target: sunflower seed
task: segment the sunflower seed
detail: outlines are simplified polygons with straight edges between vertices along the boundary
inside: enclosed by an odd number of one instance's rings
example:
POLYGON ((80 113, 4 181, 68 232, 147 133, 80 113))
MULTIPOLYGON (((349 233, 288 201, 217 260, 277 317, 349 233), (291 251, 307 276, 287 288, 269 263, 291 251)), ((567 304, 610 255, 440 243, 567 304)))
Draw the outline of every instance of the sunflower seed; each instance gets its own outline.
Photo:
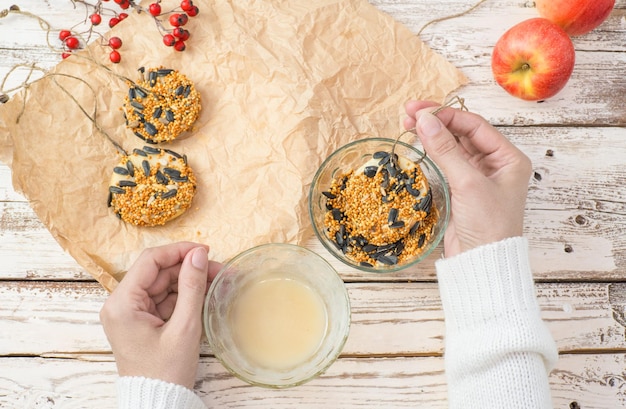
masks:
POLYGON ((153 114, 153 118, 160 118, 162 114, 163 110, 161 106, 159 106, 154 110, 153 114))
POLYGON ((116 173, 125 176, 129 175, 129 172, 127 168, 123 167, 114 167, 114 173, 116 173))
POLYGON ((362 250, 367 253, 371 253, 377 250, 378 248, 379 247, 371 244, 367 244, 361 248, 363 249, 362 250))
POLYGON ((144 105, 134 100, 131 100, 130 105, 139 110, 143 110, 144 109, 144 105))
POLYGON ((429 187, 429 189, 425 197, 424 197, 417 203, 413 206, 413 210, 423 211, 428 214, 430 211, 432 207, 432 193, 430 189, 429 187))
POLYGON ((173 72, 173 69, 158 69, 157 71, 157 75, 160 76, 166 76, 173 72))
POLYGON ((331 212, 332 212, 333 219, 339 221, 343 218, 343 216, 342 212, 338 209, 334 208, 331 212))
POLYGON ((376 166, 366 166, 364 170, 364 174, 368 177, 373 178, 376 174, 378 170, 378 167, 376 166))
POLYGON ((368 244, 367 239, 360 235, 353 238, 360 247, 362 247, 368 244))
POLYGON ((391 224, 392 224, 397 220, 398 210, 397 208, 391 208, 388 215, 388 223, 391 224))
POLYGON ((110 193, 119 194, 125 194, 126 192, 127 191, 117 186, 111 186, 109 187, 109 191, 110 193))
POLYGON ((328 198, 331 199, 335 199, 337 196, 333 194, 332 193, 327 191, 323 191, 322 194, 328 198))
POLYGON ((181 174, 179 170, 173 168, 167 167, 166 166, 163 170, 165 174, 171 177, 175 177, 180 178, 181 176, 181 174))
POLYGON ((394 255, 387 255, 389 256, 384 255, 377 258, 377 261, 381 262, 382 264, 389 265, 393 265, 397 264, 398 260, 398 257, 394 255))
POLYGON ((148 146, 144 146, 143 148, 145 152, 146 152, 149 154, 160 154, 161 152, 161 150, 157 148, 155 148, 148 146))
POLYGON ((418 240, 418 248, 420 248, 422 247, 424 243, 426 238, 425 234, 421 234, 418 240))
POLYGON ((136 148, 133 151, 133 153, 138 155, 146 157, 148 156, 146 152, 140 149, 136 148))
POLYGON ((174 115, 174 113, 170 110, 166 110, 165 115, 166 113, 166 118, 169 122, 173 122, 175 118, 174 115))
POLYGON ((182 156, 176 152, 172 150, 168 149, 164 149, 164 151, 175 157, 179 159, 182 159, 182 156))
POLYGON ((151 135, 151 136, 155 136, 157 133, 158 132, 156 126, 149 122, 145 122, 144 127, 147 133, 151 135))
POLYGON ((182 95, 184 92, 184 87, 181 85, 177 87, 175 91, 175 95, 178 96, 182 95))
POLYGON ((389 226, 392 229, 401 228, 405 226, 405 222, 401 220, 400 221, 396 221, 389 226))
POLYGON ((151 171, 150 169, 150 165, 148 161, 147 160, 143 160, 142 162, 142 166, 145 176, 150 176, 151 171))
POLYGON ((158 170, 155 175, 157 182, 164 185, 168 185, 169 181, 165 175, 159 170, 158 170))
POLYGON ((341 247, 343 247, 344 243, 344 238, 340 233, 340 231, 337 231, 335 234, 335 240, 337 244, 341 247))
POLYGON ((410 178, 405 181, 405 187, 408 193, 415 197, 419 197, 421 193, 419 189, 415 189, 413 186, 414 182, 415 184, 415 180, 414 178, 410 178))
POLYGON ((112 206, 112 198, 113 200, 112 192, 109 191, 107 201, 107 206, 110 207, 112 206))
POLYGON ((134 177, 134 166, 132 162, 133 161, 128 160, 126 163, 126 167, 129 175, 132 177, 134 177))
POLYGON ((400 241, 398 241, 394 250, 393 249, 393 254, 397 256, 401 254, 405 247, 405 246, 404 242, 400 241))
POLYGON ((128 95, 130 101, 134 100, 136 97, 136 93, 135 88, 131 88, 133 87, 129 88, 128 95))
POLYGON ((144 89, 140 87, 136 87, 135 90, 136 94, 140 96, 142 98, 146 98, 148 94, 147 93, 144 89))
POLYGON ((134 187, 138 185, 133 181, 127 180, 126 180, 120 180, 119 182, 119 186, 122 187, 134 187))
POLYGON ((189 95, 191 91, 191 85, 187 85, 185 88, 185 89, 183 94, 186 99, 189 95))
POLYGON ((374 153, 373 156, 374 159, 380 159, 391 156, 390 155, 390 153, 383 151, 378 151, 374 153))
POLYGON ((161 195, 162 198, 165 199, 170 198, 176 196, 177 192, 176 188, 171 190, 169 190, 161 195))
POLYGON ((362 260, 359 264, 360 266, 367 267, 373 267, 373 265, 367 262, 363 261, 362 260))
POLYGON ((155 71, 150 71, 148 75, 149 84, 152 88, 153 87, 156 85, 157 77, 157 72, 155 71))
POLYGON ((416 221, 412 226, 410 229, 408 234, 410 235, 414 235, 420 226, 420 221, 416 221))

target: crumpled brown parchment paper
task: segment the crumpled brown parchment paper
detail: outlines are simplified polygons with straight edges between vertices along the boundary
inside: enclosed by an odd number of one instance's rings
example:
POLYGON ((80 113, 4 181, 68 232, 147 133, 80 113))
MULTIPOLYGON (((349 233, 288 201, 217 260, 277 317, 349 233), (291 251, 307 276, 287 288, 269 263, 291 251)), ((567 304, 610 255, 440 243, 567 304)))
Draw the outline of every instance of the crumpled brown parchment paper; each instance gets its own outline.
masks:
POLYGON ((162 146, 187 155, 198 179, 198 189, 191 210, 162 227, 134 227, 119 220, 107 206, 108 181, 119 156, 114 147, 79 109, 77 102, 90 114, 96 105, 98 125, 128 151, 146 144, 125 128, 120 107, 128 86, 92 61, 75 55, 58 64, 52 72, 83 78, 90 86, 70 77, 48 76, 0 107, 0 158, 12 167, 14 188, 26 196, 36 213, 63 248, 107 289, 112 291, 142 249, 185 239, 211 245, 210 256, 221 262, 250 247, 267 242, 301 243, 312 234, 307 209, 307 195, 310 182, 318 166, 334 149, 365 135, 395 137, 402 131, 403 105, 410 98, 429 99, 442 102, 448 94, 465 82, 465 77, 442 57, 434 53, 402 25, 363 0, 217 1, 196 1, 201 13, 187 24, 192 36, 183 54, 163 46, 150 18, 134 13, 112 31, 123 39, 122 64, 108 64, 108 48, 93 43, 89 49, 95 59, 117 73, 137 80, 137 68, 163 66, 179 70, 194 81, 202 97, 204 107, 191 137, 162 146), (68 89, 75 101, 60 89, 68 89), (25 100, 25 109, 17 122, 25 100))

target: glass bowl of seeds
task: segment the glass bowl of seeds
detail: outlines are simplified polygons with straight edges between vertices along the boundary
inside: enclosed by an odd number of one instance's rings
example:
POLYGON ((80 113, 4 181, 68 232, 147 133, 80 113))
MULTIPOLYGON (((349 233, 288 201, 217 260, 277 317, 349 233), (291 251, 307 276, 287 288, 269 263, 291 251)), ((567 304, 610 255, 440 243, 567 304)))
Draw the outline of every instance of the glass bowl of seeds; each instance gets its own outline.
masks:
POLYGON ((442 173, 426 154, 410 144, 385 138, 365 138, 350 143, 338 149, 324 161, 314 176, 309 193, 309 213, 316 236, 331 254, 347 265, 367 272, 393 272, 409 267, 421 261, 435 249, 442 239, 450 217, 450 197, 447 183, 442 173))

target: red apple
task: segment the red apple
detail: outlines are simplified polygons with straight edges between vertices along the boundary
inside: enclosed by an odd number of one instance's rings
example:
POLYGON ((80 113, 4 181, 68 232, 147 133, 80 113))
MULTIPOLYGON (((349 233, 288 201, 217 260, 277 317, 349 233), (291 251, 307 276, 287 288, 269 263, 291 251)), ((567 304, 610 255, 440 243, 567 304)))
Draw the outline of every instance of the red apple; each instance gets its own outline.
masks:
POLYGON ((565 86, 573 71, 575 59, 575 51, 572 41, 565 31, 557 25, 544 18, 533 18, 522 22, 514 26, 502 35, 495 45, 492 56, 492 71, 496 82, 510 94, 525 100, 534 101, 547 99, 555 95, 565 86))
POLYGON ((601 24, 609 15, 613 9, 616 0, 537 0, 535 1, 538 12, 541 16, 548 19, 561 27, 571 36, 581 35, 590 32, 601 24))

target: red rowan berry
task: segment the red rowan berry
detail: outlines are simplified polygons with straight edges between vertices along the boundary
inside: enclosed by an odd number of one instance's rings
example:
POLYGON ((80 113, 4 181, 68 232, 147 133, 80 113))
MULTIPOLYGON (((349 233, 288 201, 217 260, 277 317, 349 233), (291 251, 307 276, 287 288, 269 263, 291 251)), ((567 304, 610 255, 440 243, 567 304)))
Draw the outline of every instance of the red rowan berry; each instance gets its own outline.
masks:
POLYGON ((174 49, 181 52, 185 50, 186 47, 184 41, 182 40, 177 40, 174 45, 174 49))
POLYGON ((119 49, 122 45, 122 40, 118 37, 111 37, 109 40, 109 46, 114 49, 119 49))
POLYGON ((70 35, 71 37, 71 32, 68 30, 61 30, 59 33, 59 38, 61 41, 65 41, 70 35))
POLYGON ((100 24, 101 22, 101 17, 99 14, 95 13, 90 16, 90 20, 92 24, 96 26, 100 24))
POLYGON ((197 6, 193 6, 190 10, 187 10, 187 13, 189 17, 193 17, 197 16, 199 12, 199 8, 197 6))
POLYGON ((65 41, 66 46, 70 49, 75 49, 79 47, 80 43, 78 39, 76 37, 70 36, 65 41))
POLYGON ((121 60, 121 56, 119 52, 115 50, 112 50, 109 56, 111 62, 114 63, 119 63, 121 60))
POLYGON ((161 8, 160 4, 156 3, 153 3, 149 5, 149 12, 151 15, 156 17, 157 16, 161 13, 161 8))
POLYGON ((188 11, 193 7, 193 2, 190 0, 182 0, 180 4, 180 6, 182 10, 187 12, 188 11))
POLYGON ((171 34, 165 34, 163 37, 163 43, 167 46, 174 46, 174 45, 176 42, 176 38, 171 34))
POLYGON ((188 19, 187 15, 183 13, 174 13, 169 17, 169 21, 172 26, 176 27, 183 26, 187 23, 188 19))

